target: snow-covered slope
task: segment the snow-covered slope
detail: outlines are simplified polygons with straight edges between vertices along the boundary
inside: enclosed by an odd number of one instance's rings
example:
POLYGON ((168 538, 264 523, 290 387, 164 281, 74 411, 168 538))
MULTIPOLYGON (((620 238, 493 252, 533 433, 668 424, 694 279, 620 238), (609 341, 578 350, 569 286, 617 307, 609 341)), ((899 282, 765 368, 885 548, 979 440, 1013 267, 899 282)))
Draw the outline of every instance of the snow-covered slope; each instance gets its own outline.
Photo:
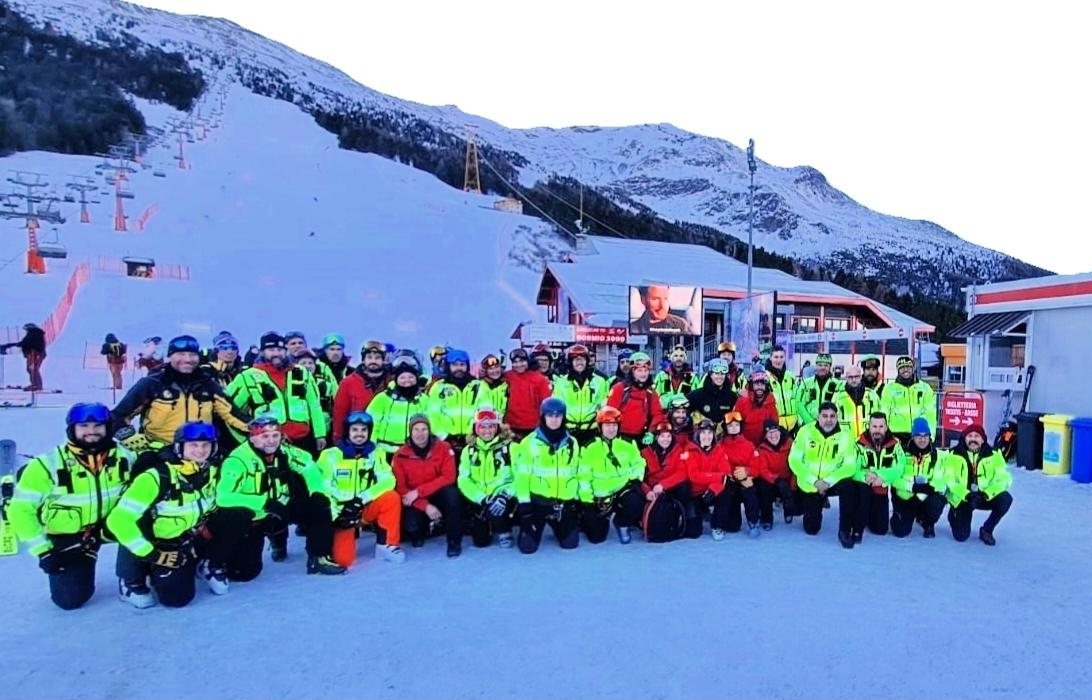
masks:
MULTIPOLYGON (((228 88, 222 126, 185 148, 190 170, 179 170, 173 158, 179 146, 169 141, 154 148, 127 186, 136 197, 125 201, 130 229, 123 233, 113 231, 113 193, 98 193, 101 203, 92 207, 92 224, 79 224, 77 204, 63 204, 67 223, 43 228, 43 241, 55 236, 70 251, 68 262, 49 261, 49 276, 22 275, 24 239, 13 220, 2 225, 13 234, 0 237, 0 259, 14 259, 0 271, 7 324, 44 318, 58 298, 74 262, 131 255, 154 258, 159 265, 188 265, 191 281, 135 279, 97 271, 79 296, 71 322, 52 353, 75 355, 110 331, 133 344, 151 333, 167 336, 188 330, 204 341, 224 327, 248 343, 269 328, 304 330, 314 342, 331 330, 345 334, 353 347, 372 337, 421 350, 435 343, 452 343, 479 355, 506 342, 517 322, 536 318, 535 293, 541 272, 516 261, 540 260, 565 247, 539 220, 491 210, 494 197, 464 194, 415 169, 372 155, 340 150, 334 138, 292 105, 259 96, 237 86, 228 88), (143 231, 137 230, 136 221, 149 208, 156 210, 143 231)), ((92 174, 101 159, 26 152, 0 160, 3 169, 37 171, 60 185, 68 174, 92 174)))
MULTIPOLYGON (((413 124, 426 123, 447 134, 462 136, 466 122, 478 124, 481 142, 512 156, 524 185, 556 174, 573 177, 604 192, 623 205, 636 202, 649 207, 664 218, 706 225, 745 240, 748 220, 748 175, 745 152, 728 142, 686 132, 666 124, 611 128, 584 127, 514 130, 450 106, 432 107, 400 100, 362 86, 338 70, 223 20, 179 16, 111 0, 11 0, 12 5, 36 21, 90 42, 132 39, 182 53, 194 64, 207 70, 226 65, 246 81, 312 111, 339 114, 379 114, 414 134, 413 124)), ((910 290, 952 300, 963 282, 1042 274, 1040 270, 992 250, 968 243, 934 223, 892 217, 874 212, 829 185, 823 175, 812 167, 779 168, 759 161, 757 177, 755 244, 806 263, 876 276, 898 291, 910 290)))

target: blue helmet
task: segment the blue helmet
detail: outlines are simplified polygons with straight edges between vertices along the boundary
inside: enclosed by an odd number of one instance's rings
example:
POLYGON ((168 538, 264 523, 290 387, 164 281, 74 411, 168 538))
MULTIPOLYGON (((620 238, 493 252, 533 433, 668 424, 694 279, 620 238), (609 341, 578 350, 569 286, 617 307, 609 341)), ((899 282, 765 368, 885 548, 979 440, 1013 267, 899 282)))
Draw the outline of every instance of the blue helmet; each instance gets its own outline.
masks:
POLYGON ((556 397, 549 397, 542 402, 540 406, 540 416, 544 417, 548 415, 559 415, 564 416, 566 413, 566 405, 564 401, 556 397))
POLYGON ((469 367, 470 361, 469 355, 465 350, 459 349, 449 349, 446 354, 446 362, 450 365, 456 362, 461 362, 467 364, 469 367))

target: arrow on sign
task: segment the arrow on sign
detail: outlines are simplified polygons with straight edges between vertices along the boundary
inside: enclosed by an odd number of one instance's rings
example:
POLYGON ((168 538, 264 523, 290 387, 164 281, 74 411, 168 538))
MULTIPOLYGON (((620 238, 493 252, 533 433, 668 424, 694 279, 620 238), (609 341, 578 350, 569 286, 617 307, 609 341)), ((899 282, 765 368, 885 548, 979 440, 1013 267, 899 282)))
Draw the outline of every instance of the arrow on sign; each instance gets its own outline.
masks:
POLYGON ((952 417, 949 421, 950 426, 951 425, 956 426, 960 425, 961 421, 958 417, 952 417))
POLYGON ((965 425, 972 425, 974 421, 969 417, 967 417, 963 419, 962 424, 965 425))

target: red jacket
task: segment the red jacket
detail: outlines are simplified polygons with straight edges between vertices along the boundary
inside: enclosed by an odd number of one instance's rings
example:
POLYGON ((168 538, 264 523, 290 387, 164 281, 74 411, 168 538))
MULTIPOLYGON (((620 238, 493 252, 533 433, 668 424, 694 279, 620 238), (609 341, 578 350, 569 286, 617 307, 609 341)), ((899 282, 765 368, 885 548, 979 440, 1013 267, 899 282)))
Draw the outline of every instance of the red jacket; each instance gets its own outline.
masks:
POLYGON ((755 447, 743 434, 726 436, 719 444, 729 464, 729 473, 734 472, 735 467, 744 467, 747 471, 749 477, 754 477, 758 474, 752 470, 752 461, 757 453, 755 447))
POLYGON ((779 421, 779 416, 774 397, 768 393, 764 396, 762 404, 758 405, 754 403, 754 397, 750 392, 740 396, 733 410, 742 414, 743 420, 742 433, 755 447, 764 440, 764 422, 768 420, 779 421))
POLYGON ((607 405, 617 408, 622 414, 619 434, 632 438, 642 436, 650 427, 665 419, 659 396, 652 387, 650 380, 643 388, 629 381, 620 382, 611 388, 607 401, 607 405))
POLYGON ((504 421, 511 429, 522 432, 533 431, 539 424, 541 403, 550 396, 552 391, 550 381, 538 371, 528 369, 520 374, 512 370, 506 371, 505 378, 508 387, 508 403, 504 421))
POLYGON ((384 390, 393 378, 386 372, 377 378, 371 378, 364 374, 362 365, 341 381, 335 394, 332 415, 332 437, 335 442, 343 437, 344 421, 351 412, 366 410, 374 396, 384 390))
POLYGON ((732 468, 722 447, 718 443, 707 452, 695 445, 688 450, 685 459, 688 463, 688 474, 692 495, 699 495, 708 489, 719 495, 725 488, 724 481, 725 477, 731 474, 732 468))
POLYGON ((752 462, 751 473, 766 482, 772 484, 778 479, 794 479, 788 464, 788 456, 793 441, 783 432, 782 440, 776 447, 764 440, 757 447, 752 462))
POLYGON ((689 461, 681 456, 690 449, 690 444, 676 440, 661 459, 654 445, 647 446, 641 451, 647 466, 641 489, 646 493, 659 483, 665 491, 685 483, 688 479, 687 465, 689 461))
POLYGON ((392 459, 392 467, 396 480, 396 490, 401 496, 415 489, 418 489, 418 497, 412 505, 423 512, 429 503, 427 498, 444 486, 456 484, 456 470, 453 450, 447 442, 436 438, 431 438, 432 442, 424 458, 418 455, 410 443, 404 444, 397 450, 392 459))

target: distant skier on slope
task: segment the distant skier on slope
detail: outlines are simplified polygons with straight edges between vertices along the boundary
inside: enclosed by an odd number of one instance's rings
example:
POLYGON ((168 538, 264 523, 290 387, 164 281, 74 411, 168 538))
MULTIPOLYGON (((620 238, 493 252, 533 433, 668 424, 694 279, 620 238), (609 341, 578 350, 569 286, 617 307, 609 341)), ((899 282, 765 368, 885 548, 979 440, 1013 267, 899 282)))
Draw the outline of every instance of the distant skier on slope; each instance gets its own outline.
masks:
POLYGON ((46 356, 46 344, 45 331, 33 323, 27 323, 23 326, 24 337, 16 342, 0 345, 0 354, 13 347, 19 347, 26 361, 26 370, 28 374, 29 384, 25 388, 29 391, 41 391, 43 387, 43 382, 40 370, 46 356))

